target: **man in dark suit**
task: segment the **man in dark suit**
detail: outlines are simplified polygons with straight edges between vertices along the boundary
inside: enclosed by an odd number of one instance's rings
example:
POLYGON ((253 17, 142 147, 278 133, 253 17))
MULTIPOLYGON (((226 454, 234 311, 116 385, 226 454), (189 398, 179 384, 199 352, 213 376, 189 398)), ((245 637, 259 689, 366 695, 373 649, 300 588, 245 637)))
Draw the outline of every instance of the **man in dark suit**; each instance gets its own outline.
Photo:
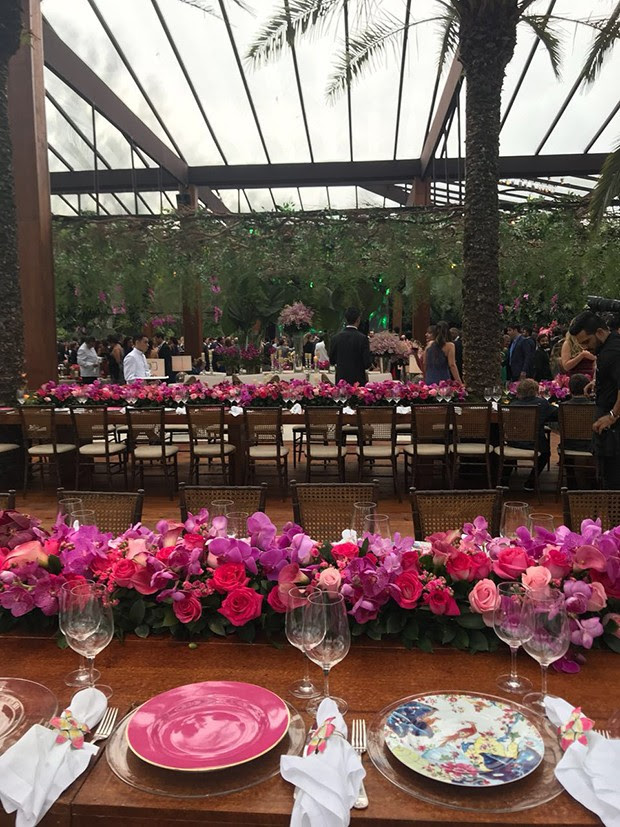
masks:
POLYGON ((521 330, 517 324, 509 324, 507 327, 507 333, 511 340, 508 363, 509 371, 509 377, 512 381, 516 381, 526 378, 529 374, 531 370, 531 361, 532 353, 529 345, 525 338, 521 334, 521 330))
POLYGON ((174 381, 176 375, 172 370, 172 353, 170 347, 167 343, 164 336, 160 333, 156 333, 154 337, 155 344, 157 348, 158 358, 164 360, 164 373, 169 381, 174 381))
POLYGON ((346 328, 332 338, 329 351, 330 363, 336 366, 336 381, 344 380, 350 384, 366 384, 366 372, 373 362, 370 352, 368 337, 357 329, 360 322, 360 312, 357 308, 351 307, 345 311, 346 328))

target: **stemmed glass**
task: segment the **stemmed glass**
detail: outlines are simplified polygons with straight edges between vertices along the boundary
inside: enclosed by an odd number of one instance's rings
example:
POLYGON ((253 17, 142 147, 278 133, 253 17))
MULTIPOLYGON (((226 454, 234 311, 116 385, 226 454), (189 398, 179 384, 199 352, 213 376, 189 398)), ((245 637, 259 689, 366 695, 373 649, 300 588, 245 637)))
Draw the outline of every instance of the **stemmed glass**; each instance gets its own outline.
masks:
POLYGON ((484 390, 484 398, 487 403, 491 401, 493 397, 493 395, 495 388, 491 387, 485 387, 484 390))
POLYGON ((25 401, 26 390, 23 388, 19 388, 16 392, 16 399, 19 405, 23 405, 25 401))
POLYGON ((375 511, 377 504, 373 502, 355 502, 353 506, 351 529, 356 532, 357 537, 360 538, 365 528, 364 520, 367 516, 371 516, 375 511))
POLYGON ((76 498, 69 498, 58 501, 58 516, 61 516, 64 522, 72 525, 73 522, 72 515, 74 511, 82 510, 83 500, 76 498))
POLYGON ((540 714, 545 714, 544 698, 547 694, 547 674, 548 666, 566 654, 570 643, 570 632, 569 619, 563 594, 556 589, 547 587, 544 591, 535 591, 529 592, 524 602, 523 616, 526 628, 526 636, 523 641, 523 649, 541 665, 541 693, 528 693, 523 699, 524 704, 540 714))
POLYGON ((227 517, 227 532, 228 536, 236 538, 243 538, 248 536, 247 527, 247 521, 249 516, 249 512, 238 511, 233 512, 228 512, 227 517))
MULTIPOLYGON (((95 656, 109 644, 113 637, 114 623, 109 595, 104 586, 86 581, 64 591, 62 589, 59 610, 59 625, 69 646, 88 660, 88 675, 87 686, 95 688, 95 673, 94 666, 95 656)), ((112 689, 108 686, 98 685, 96 688, 103 692, 108 698, 112 695, 112 689)))
POLYGON ((72 510, 70 518, 73 525, 77 524, 79 526, 96 525, 96 518, 95 511, 91 509, 80 509, 72 510))
POLYGON ((389 515, 385 514, 380 514, 372 513, 365 516, 363 526, 364 533, 368 533, 379 537, 382 539, 392 539, 389 515))
POLYGON ((492 398, 495 403, 499 403, 499 402, 502 397, 503 393, 503 389, 501 385, 493 386, 492 393, 492 398))
POLYGON ((234 506, 234 502, 230 500, 215 500, 211 501, 209 508, 209 515, 211 519, 218 516, 227 516, 234 506))
POLYGON ((530 514, 529 513, 528 524, 530 532, 533 536, 537 531, 537 529, 542 529, 546 531, 553 532, 555 531, 554 518, 552 514, 534 512, 530 514))
POLYGON ((493 615, 493 627, 498 637, 510 647, 511 657, 511 667, 510 674, 503 674, 497 680, 497 685, 506 692, 520 694, 532 688, 532 684, 529 679, 518 676, 516 662, 518 649, 527 635, 527 628, 525 623, 523 607, 527 594, 526 589, 520 584, 516 582, 505 582, 498 585, 498 603, 493 615))
MULTIPOLYGON (((83 688, 90 686, 91 673, 86 666, 84 656, 80 654, 80 664, 77 670, 73 670, 65 675, 64 681, 67 686, 71 686, 83 688)), ((66 581, 61 588, 61 592, 59 596, 59 610, 63 599, 63 594, 76 587, 75 581, 66 581)), ((92 669, 93 680, 97 681, 101 676, 99 670, 92 669)), ((61 632, 65 633, 62 624, 62 616, 59 612, 59 625, 61 632)), ((90 580, 90 584, 95 585, 90 580)))
MULTIPOLYGON (((300 592, 299 588, 292 588, 288 593, 288 598, 286 606, 285 625, 285 631, 288 642, 303 652, 303 642, 304 614, 308 599, 307 595, 300 592)), ((309 661, 304 657, 305 669, 304 677, 290 686, 288 691, 295 697, 309 700, 317 696, 319 692, 312 682, 309 675, 309 661)))
POLYGON ((519 501, 508 501, 503 504, 500 525, 500 535, 503 537, 512 538, 516 538, 516 529, 522 526, 528 526, 529 510, 529 504, 519 501))
POLYGON ((331 696, 329 688, 329 673, 332 667, 344 659, 349 650, 351 641, 348 617, 343 595, 319 589, 308 595, 308 601, 304 609, 303 632, 303 649, 309 659, 321 666, 324 677, 323 694, 309 704, 307 708, 308 713, 315 715, 319 705, 324 698, 332 698, 341 714, 347 713, 348 705, 342 698, 331 696))

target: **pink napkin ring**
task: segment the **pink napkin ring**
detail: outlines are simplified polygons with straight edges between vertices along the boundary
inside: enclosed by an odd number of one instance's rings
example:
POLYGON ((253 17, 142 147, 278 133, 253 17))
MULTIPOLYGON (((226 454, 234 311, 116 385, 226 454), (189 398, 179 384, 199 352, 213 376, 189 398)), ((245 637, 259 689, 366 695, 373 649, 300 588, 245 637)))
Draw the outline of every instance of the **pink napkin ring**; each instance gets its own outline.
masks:
POLYGON ((559 732, 561 739, 561 747, 565 752, 571 744, 576 742, 587 745, 587 737, 585 733, 589 731, 593 728, 594 722, 590 719, 581 714, 581 707, 575 707, 567 721, 559 727, 559 732))
POLYGON ((60 716, 52 717, 49 722, 57 733, 56 740, 57 745, 70 741, 73 749, 82 749, 84 745, 84 735, 88 733, 90 729, 86 724, 78 721, 73 717, 70 709, 65 709, 60 716))
POLYGON ((342 737, 342 733, 338 732, 333 722, 335 717, 330 717, 325 719, 323 723, 315 729, 310 731, 310 739, 306 749, 306 756, 324 752, 326 748, 328 739, 334 735, 342 737))

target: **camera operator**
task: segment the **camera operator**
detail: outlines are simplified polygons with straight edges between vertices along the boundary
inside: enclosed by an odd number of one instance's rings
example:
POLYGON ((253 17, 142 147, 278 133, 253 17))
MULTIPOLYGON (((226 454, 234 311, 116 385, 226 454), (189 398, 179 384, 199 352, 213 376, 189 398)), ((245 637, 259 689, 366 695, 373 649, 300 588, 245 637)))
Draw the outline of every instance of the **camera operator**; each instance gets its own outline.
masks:
POLYGON ((599 458, 606 489, 620 490, 620 427, 618 423, 620 415, 620 335, 616 332, 610 332, 604 321, 596 314, 590 310, 585 310, 576 317, 571 324, 569 331, 583 348, 590 350, 597 355, 597 365, 594 384, 597 418, 593 425, 593 451, 599 458))

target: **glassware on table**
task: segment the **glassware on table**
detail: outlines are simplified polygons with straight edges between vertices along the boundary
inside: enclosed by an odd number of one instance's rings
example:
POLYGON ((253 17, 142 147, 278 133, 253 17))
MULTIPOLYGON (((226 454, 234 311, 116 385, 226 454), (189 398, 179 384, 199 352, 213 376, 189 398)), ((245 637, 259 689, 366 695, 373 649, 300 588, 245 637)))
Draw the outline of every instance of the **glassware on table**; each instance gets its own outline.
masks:
POLYGON ((566 654, 570 643, 570 625, 564 595, 556 589, 548 588, 543 592, 529 592, 524 602, 524 618, 526 629, 526 636, 523 641, 523 649, 541 665, 541 693, 528 693, 523 699, 524 704, 543 715, 545 715, 544 698, 547 694, 547 674, 548 666, 566 654))
POLYGON ((528 527, 529 510, 529 506, 526 502, 516 501, 508 501, 503 504, 502 509, 500 527, 500 533, 501 537, 516 538, 516 528, 523 526, 528 527))
POLYGON ((85 509, 79 508, 71 512, 70 519, 74 526, 76 522, 80 526, 96 525, 96 518, 95 511, 91 509, 85 509))
POLYGON ((378 514, 374 512, 364 517, 363 526, 364 533, 368 533, 373 535, 378 536, 382 539, 392 539, 389 515, 385 514, 378 514))
POLYGON ((493 397, 494 388, 492 387, 485 387, 484 390, 484 398, 487 403, 491 401, 493 397))
POLYGON ((553 532, 555 531, 554 518, 553 514, 535 512, 529 513, 528 522, 528 526, 531 534, 534 535, 537 533, 536 529, 543 529, 546 531, 553 532))
POLYGON ((87 659, 89 676, 87 683, 87 687, 95 687, 101 691, 109 698, 113 694, 110 686, 96 685, 94 663, 96 655, 104 649, 112 640, 114 629, 113 614, 108 592, 104 586, 87 581, 84 581, 61 593, 59 609, 59 625, 70 648, 87 659))
POLYGON ((58 516, 61 516, 65 523, 72 524, 73 520, 70 518, 74 511, 82 510, 83 502, 81 499, 75 498, 68 498, 57 501, 58 516))
POLYGON ((320 589, 309 594, 304 610, 302 640, 303 649, 308 658, 319 665, 323 669, 324 683, 322 695, 310 702, 307 708, 308 713, 315 715, 322 700, 329 697, 334 701, 342 714, 346 713, 348 706, 347 702, 341 698, 330 695, 329 684, 329 675, 331 668, 344 659, 350 648, 351 641, 348 615, 343 595, 339 593, 333 593, 320 589))
POLYGON ((492 398, 494 402, 498 403, 502 397, 503 393, 503 389, 502 385, 497 385, 492 387, 492 398))
POLYGON ((498 603, 493 615, 493 625, 496 635, 510 647, 511 657, 511 667, 510 674, 502 674, 497 680, 497 685, 504 691, 516 694, 521 694, 533 687, 529 679, 518 676, 516 667, 517 652, 527 633, 523 608, 527 593, 526 589, 520 584, 516 582, 503 582, 498 587, 498 603))
MULTIPOLYGON (((85 688, 90 686, 91 673, 87 667, 84 656, 80 654, 80 660, 78 669, 65 674, 64 681, 67 686, 85 688)), ((75 581, 66 581, 61 588, 61 592, 59 596, 59 626, 61 633, 65 633, 62 625, 63 617, 60 612, 60 606, 63 599, 63 593, 69 592, 71 589, 76 587, 75 581)), ((92 675, 95 682, 99 680, 101 676, 99 670, 92 668, 92 675)), ((88 581, 90 585, 95 585, 92 581, 88 581)))
MULTIPOLYGON (((287 641, 304 653, 303 643, 304 613, 307 602, 307 594, 303 594, 298 588, 291 588, 288 593, 287 608, 285 618, 285 630, 287 641)), ((304 677, 289 686, 289 692, 295 697, 309 700, 319 695, 319 691, 312 682, 309 675, 309 660, 304 657, 305 667, 304 677)))
POLYGON ((23 405, 25 401, 26 391, 24 388, 19 388, 16 393, 16 399, 19 405, 23 405))
POLYGON ((351 524, 351 529, 354 530, 359 538, 363 533, 365 529, 364 521, 367 516, 371 516, 374 514, 377 504, 369 501, 370 502, 357 502, 353 504, 351 524))
POLYGON ((227 515, 227 534, 232 537, 239 538, 244 538, 248 536, 247 525, 249 514, 248 512, 238 511, 229 511, 227 515))
POLYGON ((233 510, 234 506, 234 502, 230 500, 221 499, 223 500, 212 500, 209 506, 209 517, 212 519, 218 516, 227 516, 229 512, 233 510))

